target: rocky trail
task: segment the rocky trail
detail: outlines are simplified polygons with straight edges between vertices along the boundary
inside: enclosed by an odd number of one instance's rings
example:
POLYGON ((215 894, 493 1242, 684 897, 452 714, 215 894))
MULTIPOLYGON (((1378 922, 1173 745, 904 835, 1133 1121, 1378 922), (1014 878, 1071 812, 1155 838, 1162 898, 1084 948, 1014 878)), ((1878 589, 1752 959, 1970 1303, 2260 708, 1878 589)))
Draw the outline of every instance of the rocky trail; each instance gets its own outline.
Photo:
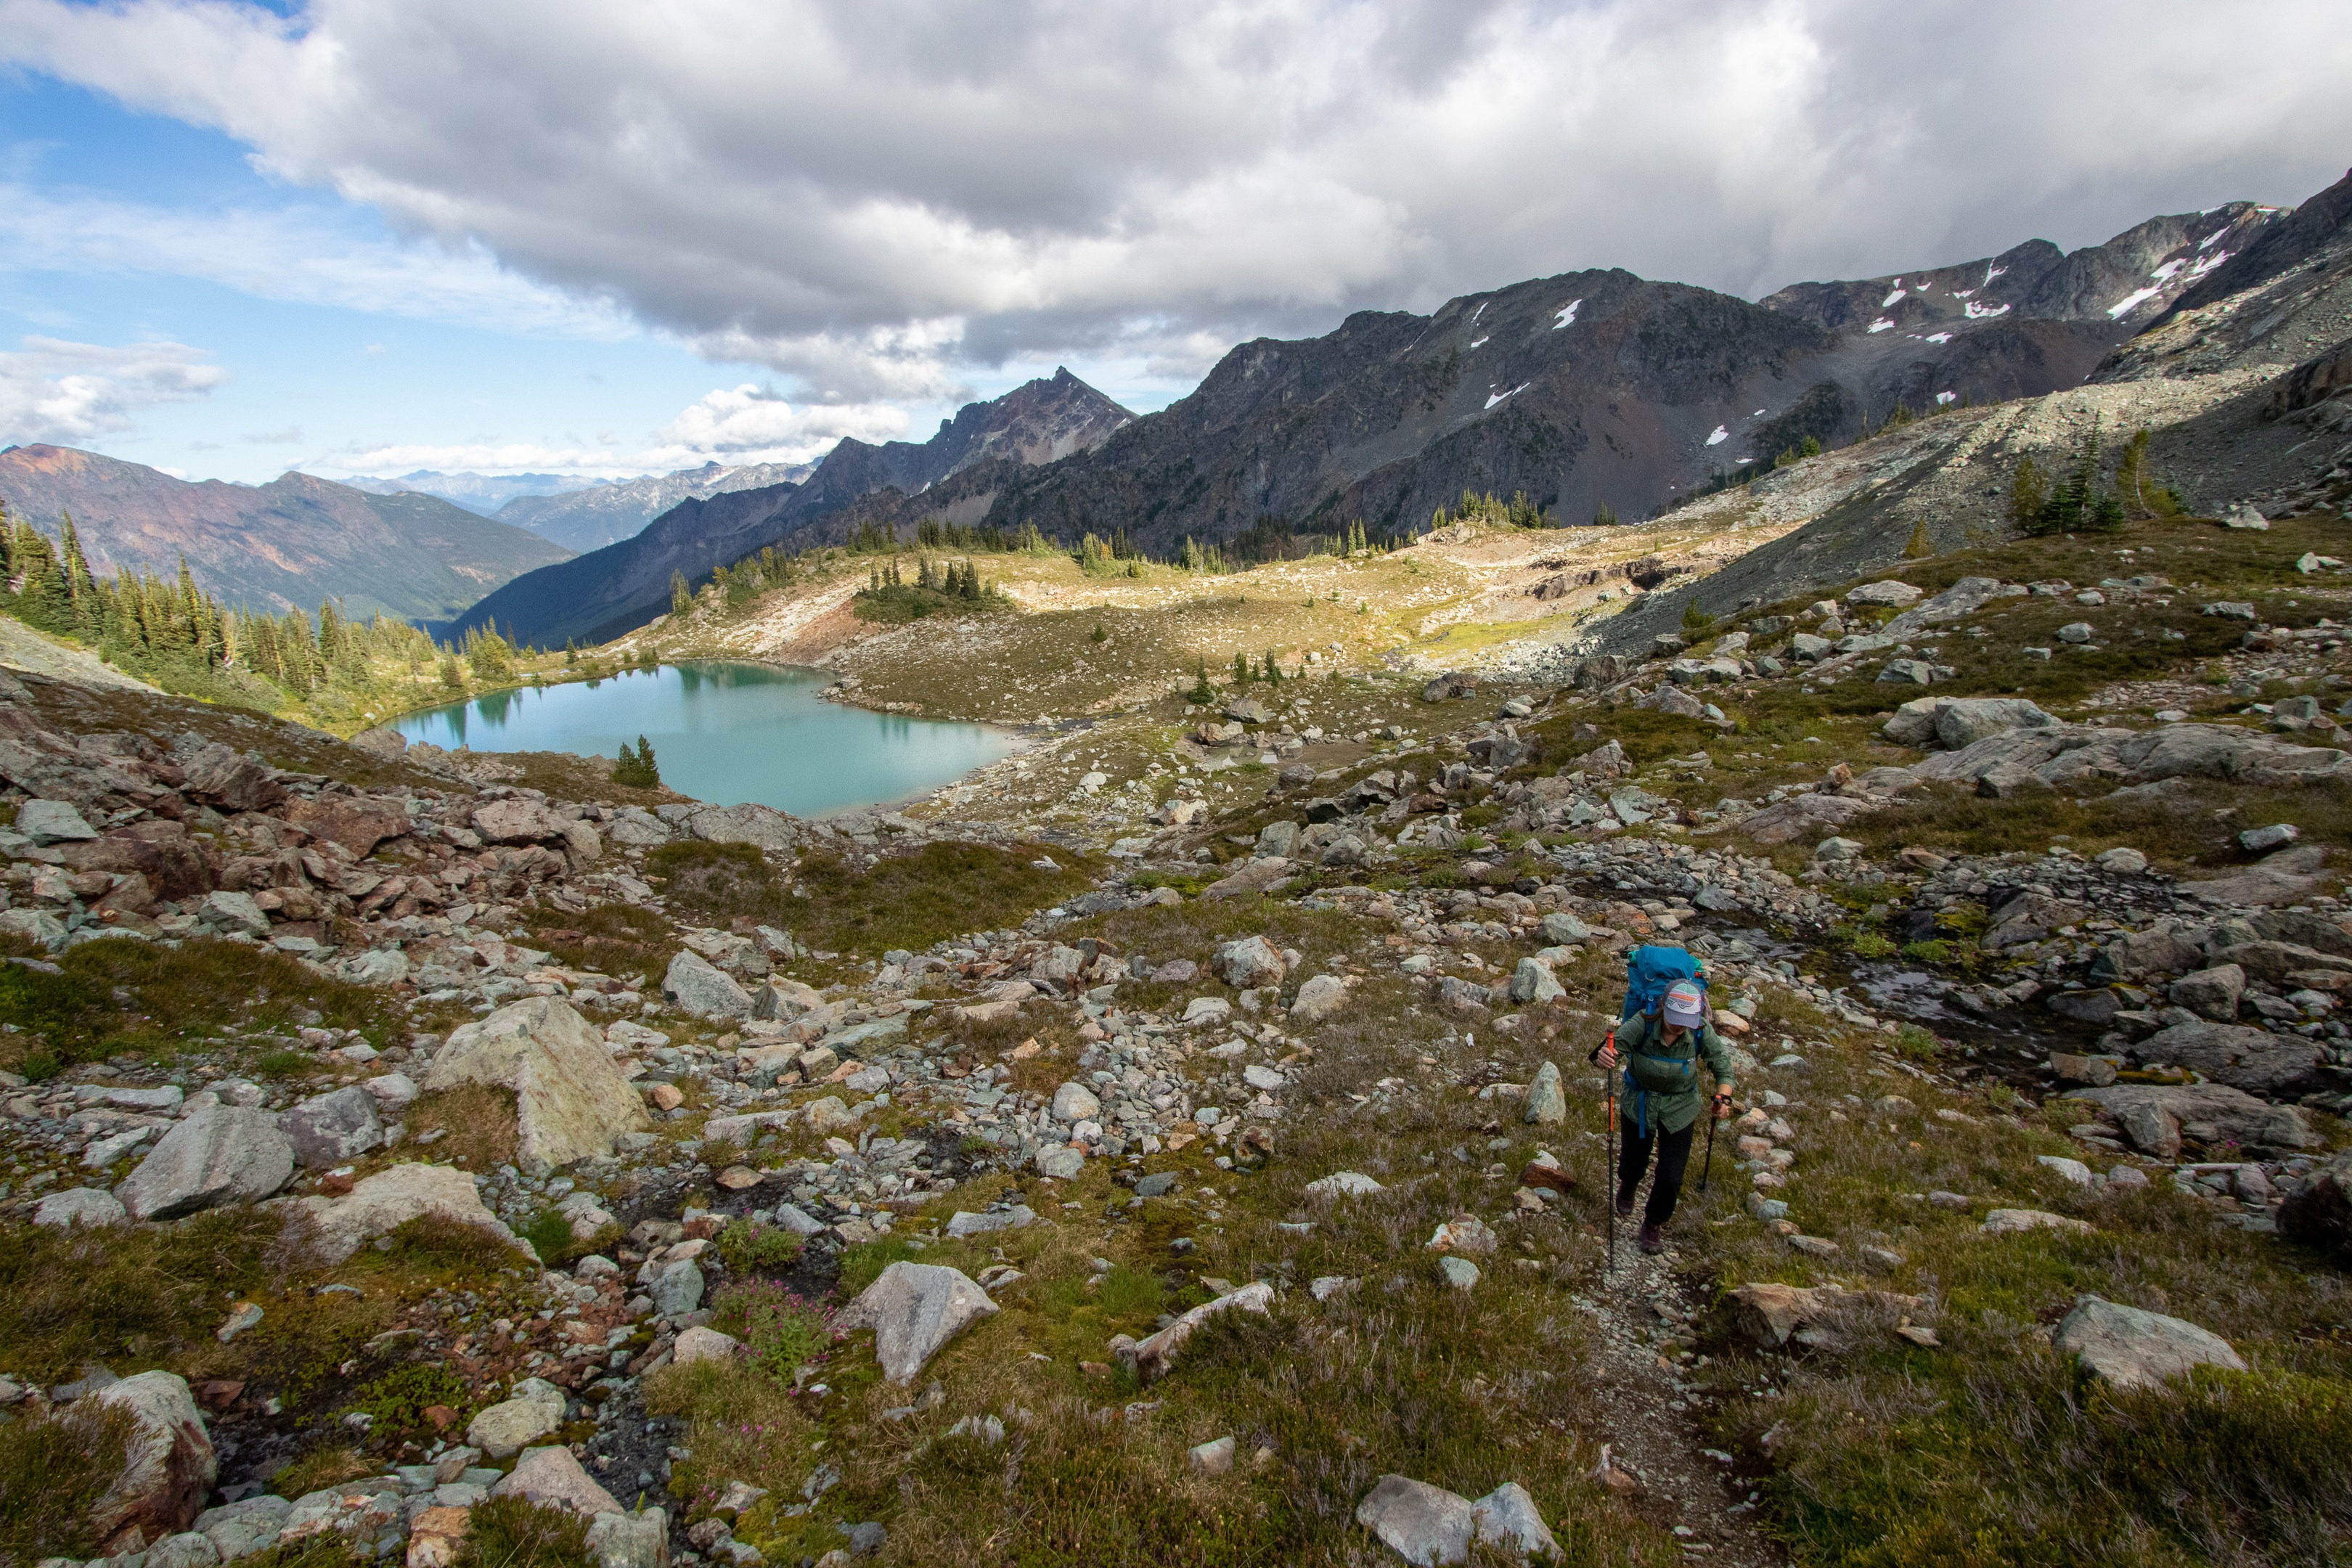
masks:
MULTIPOLYGON (((1785 1552, 1760 1527, 1756 1489, 1742 1481, 1734 1456, 1713 1445, 1700 1420, 1710 1394, 1685 1381, 1670 1352, 1689 1343, 1713 1306, 1704 1284, 1676 1272, 1681 1261, 1674 1248, 1658 1257, 1644 1256, 1632 1241, 1639 1217, 1622 1224, 1616 1268, 1607 1269, 1576 1304, 1594 1317, 1603 1339, 1591 1385, 1600 1428, 1608 1435, 1610 1468, 1624 1479, 1601 1474, 1602 1484, 1631 1495, 1637 1510, 1664 1528, 1689 1559, 1753 1568, 1774 1568, 1789 1561, 1785 1552)), ((1637 1204, 1647 1196, 1654 1176, 1637 1193, 1637 1204)))

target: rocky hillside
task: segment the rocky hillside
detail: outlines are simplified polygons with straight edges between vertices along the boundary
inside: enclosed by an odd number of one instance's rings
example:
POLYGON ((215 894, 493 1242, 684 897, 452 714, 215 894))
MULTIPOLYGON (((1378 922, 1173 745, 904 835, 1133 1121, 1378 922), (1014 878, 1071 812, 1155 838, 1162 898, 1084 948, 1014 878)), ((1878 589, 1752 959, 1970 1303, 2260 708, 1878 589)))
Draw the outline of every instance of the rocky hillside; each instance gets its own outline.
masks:
POLYGON ((673 572, 701 581, 714 569, 772 545, 801 546, 837 536, 839 514, 860 499, 886 489, 912 495, 965 468, 1048 463, 1097 444, 1134 417, 1064 369, 989 402, 968 405, 925 443, 889 442, 877 446, 845 437, 798 485, 782 484, 686 500, 631 538, 517 581, 468 609, 460 626, 511 626, 521 641, 541 646, 611 639, 667 611, 673 572))
POLYGON ((0 501, 55 538, 64 513, 72 514, 84 552, 100 576, 125 569, 173 579, 184 558, 198 584, 228 605, 276 611, 299 606, 311 613, 331 597, 359 619, 382 612, 402 619, 446 619, 518 574, 568 558, 570 551, 526 531, 481 518, 439 499, 420 494, 374 495, 296 471, 263 486, 182 481, 151 468, 76 449, 37 445, 0 449, 0 501))
POLYGON ((18 1561, 457 1560, 467 1550, 610 1567, 1043 1560, 1365 1563, 1517 1560, 2016 1565, 2116 1560, 2292 1563, 2352 1534, 2345 1387, 2352 984, 2345 583, 2316 516, 2235 530, 2189 519, 1945 554, 1742 613, 1695 645, 1591 660, 1569 683, 1309 678, 1161 696, 1038 737, 1028 753, 909 809, 818 823, 610 786, 588 761, 456 755, 32 677, 0 688, 8 822, 0 915, 0 1552, 18 1561), (1680 943, 1705 960, 1735 1095, 1654 1256, 1611 1219, 1603 1082, 1591 1067, 1636 942, 1680 943))
MULTIPOLYGON (((2174 271, 2168 283, 2197 279, 2160 318, 2104 357, 2083 385, 1989 408, 1954 408, 1686 507, 1675 516, 1693 528, 1801 524, 1710 576, 1656 595, 1593 632, 1594 648, 1630 652, 1677 629, 1688 604, 1717 616, 1895 563, 1923 531, 1930 547, 1946 551, 2010 531, 2011 479, 2028 458, 2051 473, 2065 472, 2095 428, 2105 440, 2101 475, 2112 477, 2131 434, 2149 431, 2146 473, 2196 510, 2259 525, 2264 514, 2336 511, 2352 505, 2352 175, 2291 213, 2239 213, 2201 254, 2210 258, 2244 245, 2229 261, 2174 271)), ((2081 281, 2072 271, 2052 273, 2070 290, 2081 281)), ((2126 316, 2153 309, 2155 296, 2126 316)))

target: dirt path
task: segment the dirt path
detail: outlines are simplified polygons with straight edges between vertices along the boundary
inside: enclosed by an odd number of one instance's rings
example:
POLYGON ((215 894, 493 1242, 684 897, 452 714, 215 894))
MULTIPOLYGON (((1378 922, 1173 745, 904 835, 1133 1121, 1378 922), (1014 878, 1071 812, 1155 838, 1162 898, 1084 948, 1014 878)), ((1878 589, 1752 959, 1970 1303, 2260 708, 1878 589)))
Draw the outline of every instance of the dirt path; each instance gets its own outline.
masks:
MULTIPOLYGON (((1643 1488, 1633 1505, 1643 1516, 1675 1531, 1688 1559, 1746 1568, 1781 1568, 1787 1555, 1758 1528, 1747 1489, 1735 1480, 1728 1455, 1716 1458, 1699 1427, 1701 1403, 1674 1369, 1672 1341, 1687 1341, 1706 1303, 1675 1272, 1676 1251, 1644 1257, 1635 1244, 1639 1208, 1634 1219, 1619 1221, 1616 1269, 1594 1280, 1578 1302, 1600 1326, 1603 1338, 1593 1389, 1614 1468, 1630 1472, 1643 1488)), ((1675 1223, 1683 1226, 1703 1222, 1687 1210, 1675 1223)))

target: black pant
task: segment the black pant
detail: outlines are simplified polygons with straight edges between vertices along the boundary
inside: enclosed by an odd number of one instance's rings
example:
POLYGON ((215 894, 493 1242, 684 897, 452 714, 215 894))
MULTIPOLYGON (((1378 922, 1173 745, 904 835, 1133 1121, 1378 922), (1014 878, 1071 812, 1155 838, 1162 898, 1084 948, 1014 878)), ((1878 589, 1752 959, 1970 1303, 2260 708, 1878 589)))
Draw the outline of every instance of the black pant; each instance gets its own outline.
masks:
POLYGON ((1648 1137, 1639 1134, 1633 1118, 1620 1117, 1619 1201, 1630 1201, 1650 1163, 1654 1143, 1658 1150, 1658 1169, 1643 1214, 1644 1225, 1662 1226, 1671 1219, 1677 1204, 1698 1121, 1678 1131, 1665 1131, 1654 1125, 1648 1137))

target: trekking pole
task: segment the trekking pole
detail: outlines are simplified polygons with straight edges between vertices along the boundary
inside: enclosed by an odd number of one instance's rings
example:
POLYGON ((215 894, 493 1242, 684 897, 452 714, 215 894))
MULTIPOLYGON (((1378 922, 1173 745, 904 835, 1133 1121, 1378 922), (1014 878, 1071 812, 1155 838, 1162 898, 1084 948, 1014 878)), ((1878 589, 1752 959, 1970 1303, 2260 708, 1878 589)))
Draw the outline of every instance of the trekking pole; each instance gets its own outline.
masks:
POLYGON ((1703 1194, 1707 1191, 1711 1171, 1712 1152, 1715 1145, 1717 1125, 1720 1119, 1715 1113, 1715 1108, 1711 1103, 1707 1109, 1709 1132, 1706 1151, 1699 1189, 1703 1194))
MULTIPOLYGON (((1618 1179, 1614 1152, 1614 1135, 1617 1121, 1614 1106, 1615 1070, 1613 1065, 1604 1070, 1605 1112, 1606 1116, 1605 1144, 1604 1198, 1607 1207, 1608 1244, 1606 1274, 1613 1274, 1614 1266, 1617 1206, 1614 1193, 1618 1179)), ((1609 1030, 1601 1047, 1597 1047, 1588 1057, 1588 1064, 1595 1062, 1602 1048, 1610 1049, 1613 1056, 1613 1027, 1609 1030)))

